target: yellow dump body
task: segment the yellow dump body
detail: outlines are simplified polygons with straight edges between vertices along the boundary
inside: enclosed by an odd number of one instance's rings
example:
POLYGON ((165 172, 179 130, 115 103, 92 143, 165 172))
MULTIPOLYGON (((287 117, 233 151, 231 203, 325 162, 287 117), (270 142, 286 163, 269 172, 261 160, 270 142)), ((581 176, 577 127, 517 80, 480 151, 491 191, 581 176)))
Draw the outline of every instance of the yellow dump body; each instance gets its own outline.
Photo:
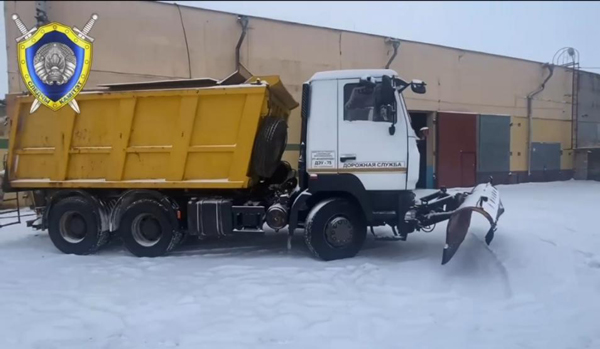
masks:
POLYGON ((104 91, 84 92, 75 97, 81 110, 79 115, 68 105, 56 112, 42 106, 30 115, 33 97, 10 95, 7 101, 11 127, 7 164, 10 186, 23 189, 46 188, 176 188, 187 189, 216 188, 246 188, 252 185, 249 170, 254 141, 261 119, 270 113, 287 119, 291 109, 298 106, 283 86, 278 77, 260 77, 270 84, 254 84, 256 77, 240 85, 177 89, 122 91, 104 91))

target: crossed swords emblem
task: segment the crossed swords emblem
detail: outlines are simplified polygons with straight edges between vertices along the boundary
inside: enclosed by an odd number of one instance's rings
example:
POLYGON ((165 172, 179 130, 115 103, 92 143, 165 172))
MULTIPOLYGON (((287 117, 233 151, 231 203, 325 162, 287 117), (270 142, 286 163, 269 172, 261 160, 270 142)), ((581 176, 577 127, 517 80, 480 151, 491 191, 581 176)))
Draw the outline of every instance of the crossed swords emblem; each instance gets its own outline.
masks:
MULTIPOLYGON (((91 30, 95 22, 98 18, 98 14, 93 14, 82 30, 80 30, 76 27, 71 28, 75 34, 76 33, 79 38, 92 42, 95 39, 87 35, 91 30)), ((12 17, 22 35, 16 39, 17 43, 28 39, 36 32, 38 28, 34 27, 28 30, 23 22, 22 22, 17 14, 13 14, 12 17)), ((80 111, 77 101, 73 99, 67 104, 79 115, 80 111)), ((30 114, 36 111, 42 103, 36 98, 32 105, 30 110, 30 114)))

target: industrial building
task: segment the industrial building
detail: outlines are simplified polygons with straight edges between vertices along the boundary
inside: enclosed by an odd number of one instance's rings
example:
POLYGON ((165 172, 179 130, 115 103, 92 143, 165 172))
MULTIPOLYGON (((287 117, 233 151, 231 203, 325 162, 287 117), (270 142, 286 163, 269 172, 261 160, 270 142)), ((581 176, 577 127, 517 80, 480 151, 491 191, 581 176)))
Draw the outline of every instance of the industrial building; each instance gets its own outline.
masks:
MULTIPOLYGON (((300 102, 302 85, 317 71, 390 67, 406 80, 419 79, 427 83, 428 92, 423 95, 404 92, 415 130, 427 125, 431 132, 423 153, 421 187, 467 187, 493 176, 495 183, 507 183, 600 178, 600 75, 577 70, 576 65, 560 66, 442 46, 372 35, 156 2, 27 2, 5 1, 4 5, 8 55, 9 92, 14 93, 26 91, 18 70, 15 38, 20 35, 10 16, 16 12, 29 28, 53 21, 81 28, 94 12, 100 16, 90 35, 94 37, 93 67, 86 88, 90 89, 100 84, 124 82, 211 77, 220 80, 235 71, 264 75, 279 75, 295 98, 300 102)), ((288 143, 284 159, 296 165, 300 144, 300 108, 291 117, 288 143)))

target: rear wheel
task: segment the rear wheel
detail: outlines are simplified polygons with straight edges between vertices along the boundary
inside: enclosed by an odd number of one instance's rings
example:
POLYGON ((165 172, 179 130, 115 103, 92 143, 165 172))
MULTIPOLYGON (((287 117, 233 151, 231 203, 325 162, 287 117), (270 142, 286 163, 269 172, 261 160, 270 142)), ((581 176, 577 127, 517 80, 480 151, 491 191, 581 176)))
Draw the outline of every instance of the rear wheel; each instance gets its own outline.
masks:
POLYGON ((161 256, 169 252, 180 243, 182 236, 177 219, 175 218, 170 209, 157 201, 150 199, 140 199, 129 206, 123 215, 119 227, 119 231, 125 247, 130 252, 134 255, 140 257, 154 257, 161 256))
POLYGON ((95 204, 89 200, 82 197, 75 196, 64 198, 51 207, 48 217, 48 231, 52 242, 62 252, 68 254, 85 255, 93 253, 108 242, 109 232, 102 231, 100 214, 95 204))
POLYGON ((326 261, 354 257, 362 247, 366 237, 366 223, 362 212, 356 205, 349 201, 341 198, 333 198, 321 202, 314 207, 307 217, 305 231, 305 241, 308 247, 314 255, 326 261))

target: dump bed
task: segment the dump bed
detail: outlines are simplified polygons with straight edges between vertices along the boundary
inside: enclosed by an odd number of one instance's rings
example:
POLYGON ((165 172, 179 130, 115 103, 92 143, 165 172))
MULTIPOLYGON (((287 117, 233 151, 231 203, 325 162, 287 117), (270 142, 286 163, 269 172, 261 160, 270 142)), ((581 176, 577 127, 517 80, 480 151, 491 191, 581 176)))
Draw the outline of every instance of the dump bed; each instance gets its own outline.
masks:
POLYGON ((251 185, 249 170, 254 141, 261 120, 268 114, 288 118, 290 111, 298 105, 283 86, 277 76, 251 78, 240 85, 154 89, 140 85, 137 90, 119 89, 83 92, 76 97, 81 112, 77 115, 69 105, 55 112, 43 106, 30 115, 30 108, 34 98, 30 96, 9 95, 7 99, 11 128, 7 163, 8 179, 11 187, 27 189, 56 187, 63 188, 245 188, 251 185))

